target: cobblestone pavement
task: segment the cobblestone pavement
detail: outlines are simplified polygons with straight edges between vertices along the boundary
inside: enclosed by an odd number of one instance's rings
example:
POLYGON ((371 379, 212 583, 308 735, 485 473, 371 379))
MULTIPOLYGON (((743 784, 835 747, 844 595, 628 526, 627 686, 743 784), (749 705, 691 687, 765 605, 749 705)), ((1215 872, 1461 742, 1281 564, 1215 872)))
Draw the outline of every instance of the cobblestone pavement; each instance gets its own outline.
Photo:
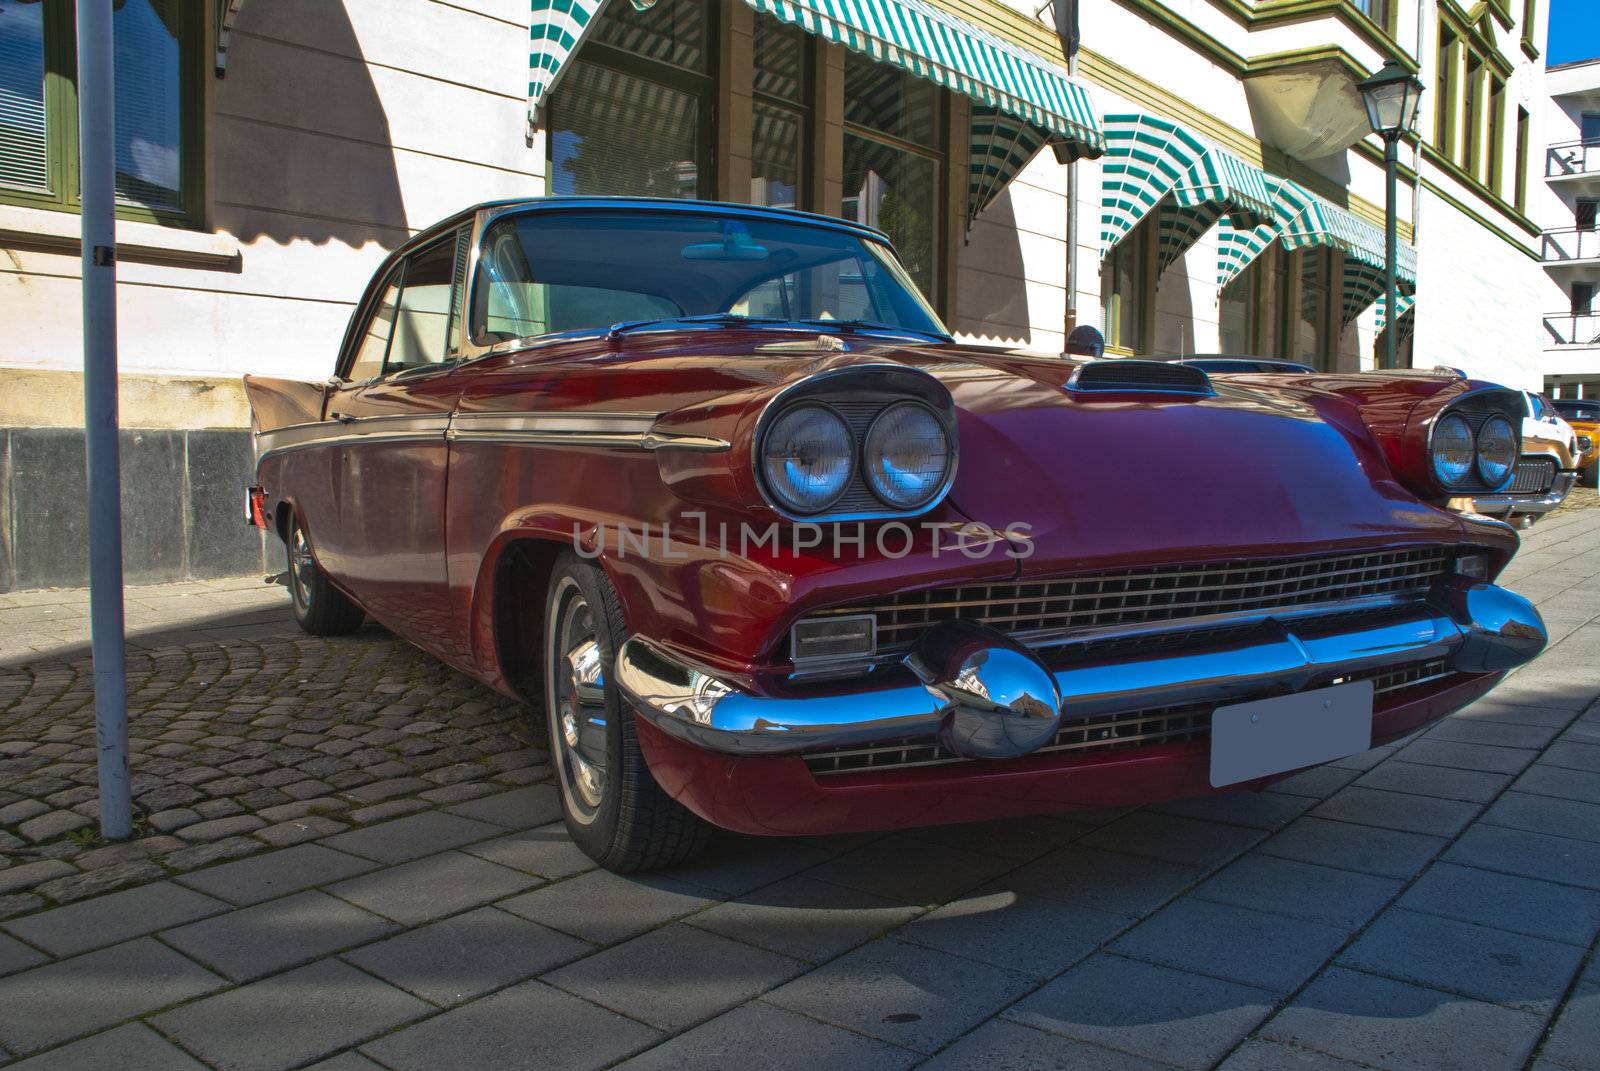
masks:
POLYGON ((778 841, 726 837, 709 860, 665 877, 621 878, 595 870, 563 834, 540 738, 523 711, 372 627, 346 640, 313 640, 294 630, 281 587, 255 579, 130 590, 130 684, 140 838, 123 845, 97 845, 92 699, 82 592, 0 594, 0 1063, 22 1068, 430 1069, 481 1067, 929 1067, 1586 1069, 1600 1060, 1600 516, 1588 495, 1531 530, 1505 581, 1541 604, 1555 645, 1485 700, 1418 737, 1303 774, 1256 794, 885 835, 778 841))

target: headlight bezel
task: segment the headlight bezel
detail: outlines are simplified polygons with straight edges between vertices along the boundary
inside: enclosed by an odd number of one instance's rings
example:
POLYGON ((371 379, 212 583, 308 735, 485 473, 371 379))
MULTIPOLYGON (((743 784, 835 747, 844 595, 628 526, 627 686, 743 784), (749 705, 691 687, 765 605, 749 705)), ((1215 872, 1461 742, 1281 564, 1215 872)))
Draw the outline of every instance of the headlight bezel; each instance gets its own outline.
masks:
POLYGON ((755 423, 749 434, 745 470, 759 496, 759 510, 793 523, 829 523, 911 519, 935 512, 946 499, 956 478, 960 457, 956 406, 948 388, 936 377, 917 367, 866 363, 825 369, 791 383, 754 409, 755 423), (854 466, 847 491, 826 510, 816 513, 797 513, 774 495, 762 470, 767 438, 777 421, 795 406, 812 403, 828 406, 843 417, 853 436, 854 466), (864 470, 865 444, 868 431, 885 410, 905 401, 917 403, 932 413, 943 433, 948 454, 943 479, 932 495, 913 508, 897 508, 884 502, 869 485, 864 470))
POLYGON ((1473 471, 1491 492, 1499 491, 1514 479, 1520 448, 1519 436, 1511 420, 1502 414, 1494 413, 1484 420, 1474 432, 1474 448, 1473 471), (1511 444, 1511 451, 1503 472, 1498 478, 1492 477, 1485 465, 1484 443, 1485 433, 1497 420, 1504 425, 1511 444))
POLYGON ((955 460, 952 437, 945 423, 931 407, 915 399, 904 399, 889 404, 877 412, 865 429, 860 440, 859 470, 869 490, 887 508, 905 513, 922 510, 943 494, 955 460), (926 494, 912 502, 897 502, 880 487, 875 475, 874 459, 877 452, 873 447, 873 438, 890 414, 907 407, 926 414, 932 421, 942 440, 944 459, 937 479, 926 494))
POLYGON ((1475 473, 1477 450, 1477 437, 1470 421, 1460 411, 1446 410, 1435 420, 1429 434, 1427 446, 1427 460, 1433 477, 1445 490, 1460 490, 1468 488, 1475 473), (1457 423, 1464 429, 1467 448, 1467 458, 1459 476, 1452 478, 1441 469, 1436 448, 1439 442, 1441 430, 1452 422, 1457 423))
POLYGON ((807 518, 823 515, 847 493, 859 473, 860 455, 859 445, 848 420, 832 406, 814 399, 798 399, 776 414, 756 444, 754 461, 764 492, 779 506, 791 514, 807 518), (802 412, 813 409, 836 421, 844 436, 846 471, 836 490, 827 500, 811 508, 798 504, 797 499, 787 494, 777 485, 768 469, 767 444, 775 430, 787 420, 802 412))

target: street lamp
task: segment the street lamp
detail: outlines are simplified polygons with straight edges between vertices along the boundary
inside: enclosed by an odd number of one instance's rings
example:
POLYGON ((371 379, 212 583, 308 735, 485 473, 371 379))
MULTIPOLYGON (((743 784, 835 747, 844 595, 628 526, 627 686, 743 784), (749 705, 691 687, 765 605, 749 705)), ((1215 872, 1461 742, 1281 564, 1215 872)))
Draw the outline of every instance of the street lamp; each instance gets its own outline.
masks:
POLYGON ((1394 369, 1397 364, 1396 304, 1398 299, 1396 270, 1398 251, 1396 199, 1397 194, 1398 144, 1401 138, 1414 127, 1423 86, 1419 78, 1392 58, 1376 73, 1359 84, 1372 131, 1384 139, 1387 186, 1386 217, 1386 312, 1384 369, 1394 369))

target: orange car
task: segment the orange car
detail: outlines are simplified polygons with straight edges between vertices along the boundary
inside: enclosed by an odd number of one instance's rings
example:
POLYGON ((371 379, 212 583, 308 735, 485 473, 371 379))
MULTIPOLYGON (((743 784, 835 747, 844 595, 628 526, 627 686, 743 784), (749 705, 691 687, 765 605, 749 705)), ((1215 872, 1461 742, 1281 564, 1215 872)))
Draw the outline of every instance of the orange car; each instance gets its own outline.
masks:
POLYGON ((1585 436, 1590 441, 1578 460, 1581 483, 1592 487, 1597 486, 1597 478, 1600 474, 1600 417, 1600 399, 1558 399, 1551 403, 1557 411, 1573 428, 1579 437, 1579 445, 1583 448, 1585 436))

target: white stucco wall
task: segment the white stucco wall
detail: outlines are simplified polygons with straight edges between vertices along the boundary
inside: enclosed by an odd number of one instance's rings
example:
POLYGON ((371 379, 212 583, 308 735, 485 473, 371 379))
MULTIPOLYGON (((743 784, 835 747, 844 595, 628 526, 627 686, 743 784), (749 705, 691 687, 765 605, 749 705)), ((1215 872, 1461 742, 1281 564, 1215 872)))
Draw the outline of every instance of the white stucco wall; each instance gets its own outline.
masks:
MULTIPOLYGON (((198 372, 214 376, 255 372, 313 379, 328 375, 352 305, 382 257, 409 234, 476 200, 543 192, 543 144, 525 145, 527 5, 524 0, 502 0, 458 6, 421 0, 272 0, 244 5, 231 43, 227 76, 208 81, 209 224, 218 234, 237 243, 237 265, 205 268, 161 266, 124 256, 119 266, 119 359, 125 374, 198 372)), ((73 369, 82 362, 77 256, 16 248, 0 260, 0 368, 73 369)))

